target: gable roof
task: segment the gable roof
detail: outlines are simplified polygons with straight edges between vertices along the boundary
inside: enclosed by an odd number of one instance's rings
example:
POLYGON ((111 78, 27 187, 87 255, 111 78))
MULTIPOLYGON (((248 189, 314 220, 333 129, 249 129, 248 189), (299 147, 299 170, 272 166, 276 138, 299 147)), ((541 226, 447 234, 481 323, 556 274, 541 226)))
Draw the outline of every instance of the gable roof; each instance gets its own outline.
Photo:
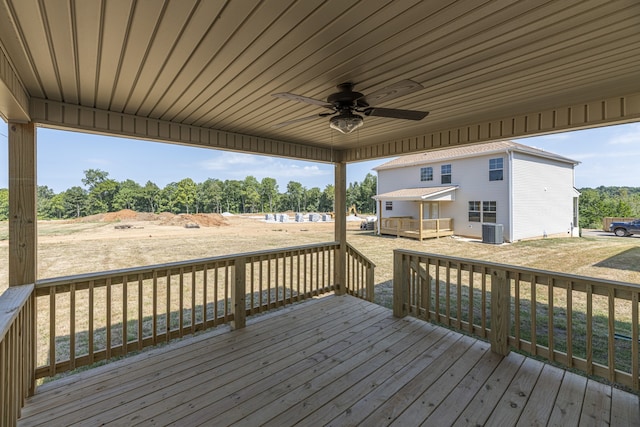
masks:
POLYGON ((579 164, 580 162, 549 152, 522 144, 507 140, 487 143, 467 145, 448 149, 437 150, 399 157, 395 159, 377 166, 373 170, 380 170, 397 168, 418 165, 433 162, 439 162, 462 158, 466 158, 497 153, 512 152, 519 152, 531 155, 550 159, 575 165, 579 164))

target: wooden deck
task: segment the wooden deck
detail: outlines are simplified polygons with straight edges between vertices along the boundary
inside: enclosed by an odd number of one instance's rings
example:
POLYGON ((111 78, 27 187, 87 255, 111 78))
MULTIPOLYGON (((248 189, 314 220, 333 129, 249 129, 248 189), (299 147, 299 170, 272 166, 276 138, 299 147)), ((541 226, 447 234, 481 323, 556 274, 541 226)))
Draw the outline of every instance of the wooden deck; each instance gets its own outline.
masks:
POLYGON ((35 396, 28 400, 18 425, 170 425, 261 425, 280 426, 297 425, 320 426, 366 425, 429 426, 464 425, 640 425, 639 398, 633 395, 514 353, 502 358, 490 352, 486 343, 413 318, 394 319, 390 310, 353 297, 331 295, 250 319, 245 329, 231 331, 225 327, 42 385, 35 396))

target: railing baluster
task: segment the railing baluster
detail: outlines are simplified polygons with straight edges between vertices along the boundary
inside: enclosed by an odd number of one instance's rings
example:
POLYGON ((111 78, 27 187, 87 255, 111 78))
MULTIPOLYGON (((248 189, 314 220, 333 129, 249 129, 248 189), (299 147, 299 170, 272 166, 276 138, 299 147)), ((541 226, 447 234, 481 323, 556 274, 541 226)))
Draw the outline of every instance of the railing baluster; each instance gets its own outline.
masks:
POLYGON ((75 370, 75 359, 76 333, 75 329, 76 319, 75 320, 76 312, 76 294, 75 285, 73 282, 70 286, 70 307, 69 330, 70 330, 69 339, 70 368, 75 370))
POLYGON ((110 277, 106 279, 106 355, 107 359, 111 358, 111 348, 112 344, 111 329, 111 320, 112 322, 111 313, 112 296, 111 293, 112 292, 111 285, 111 279, 110 277))
POLYGON ((554 340, 554 300, 553 302, 554 293, 553 291, 555 283, 553 277, 548 277, 547 283, 548 293, 548 301, 547 305, 548 321, 547 327, 548 331, 547 333, 548 337, 548 345, 547 345, 549 352, 548 357, 550 361, 554 361, 554 347, 555 349, 554 340))
POLYGON ((468 332, 473 335, 474 329, 474 272, 473 265, 469 264, 468 266, 469 270, 469 282, 468 286, 469 302, 468 321, 469 319, 468 328, 468 332))
POLYGON ((171 269, 167 269, 165 284, 166 303, 165 326, 165 340, 167 343, 170 339, 171 325, 171 269))
POLYGON ((122 289, 122 354, 126 355, 127 351, 128 335, 127 319, 128 303, 128 299, 127 278, 125 274, 123 278, 122 289))
POLYGON ((614 382, 615 380, 615 358, 616 354, 615 349, 615 302, 614 289, 609 287, 608 292, 608 330, 609 334, 608 338, 608 353, 609 381, 614 382))
POLYGON ((56 371, 56 303, 56 289, 52 287, 49 292, 49 308, 50 312, 49 325, 49 375, 51 377, 55 375, 56 371))
POLYGON ((157 270, 154 269, 152 279, 152 341, 153 345, 157 345, 157 339, 158 317, 158 277, 157 270))
POLYGON ((142 274, 138 274, 138 284, 137 288, 138 292, 138 329, 137 333, 138 341, 138 351, 142 350, 143 346, 144 334, 144 313, 143 306, 144 308, 143 299, 144 299, 143 294, 144 283, 142 274))
POLYGON ((632 332, 631 336, 632 340, 632 359, 631 364, 632 386, 634 390, 640 390, 640 361, 638 356, 640 352, 639 347, 640 334, 639 333, 639 300, 640 292, 636 291, 632 293, 632 326, 631 324, 632 332))
POLYGON ((520 293, 520 280, 521 276, 520 273, 516 273, 514 284, 514 302, 515 306, 514 327, 514 334, 516 342, 516 348, 521 350, 521 335, 520 333, 521 325, 520 310, 521 312, 520 293))
POLYGON ((592 304, 593 300, 592 289, 592 284, 587 282, 587 300, 586 331, 586 359, 587 367, 586 371, 588 375, 593 375, 593 362, 592 339, 592 304))
POLYGON ((530 299, 531 303, 530 311, 531 327, 531 347, 530 351, 533 355, 537 355, 537 277, 534 273, 531 276, 531 295, 530 299))
POLYGON ((94 363, 94 281, 90 279, 88 291, 89 292, 88 301, 89 308, 88 318, 88 345, 89 359, 89 363, 94 363))
MULTIPOLYGON (((197 278, 196 265, 193 264, 191 274, 191 334, 196 333, 196 309, 197 305, 196 296, 197 278)), ((206 263, 203 267, 203 276, 207 274, 206 263)), ((205 304, 202 305, 205 306, 205 304)))
POLYGON ((457 296, 456 313, 458 329, 462 329, 462 271, 462 266, 459 261, 457 264, 457 296))
POLYGON ((567 284, 566 296, 567 302, 567 312, 566 316, 567 332, 566 343, 567 351, 567 363, 566 365, 570 368, 574 366, 573 357, 573 293, 573 281, 568 281, 567 284))
POLYGON ((179 329, 178 334, 179 332, 179 337, 183 337, 184 321, 184 268, 180 268, 179 273, 179 329))

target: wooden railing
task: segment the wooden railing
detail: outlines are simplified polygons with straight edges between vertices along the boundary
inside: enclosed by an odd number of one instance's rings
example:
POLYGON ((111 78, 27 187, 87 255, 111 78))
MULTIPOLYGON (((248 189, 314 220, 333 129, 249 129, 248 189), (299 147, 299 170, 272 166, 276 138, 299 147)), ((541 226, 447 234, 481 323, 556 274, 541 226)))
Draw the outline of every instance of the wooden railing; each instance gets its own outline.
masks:
POLYGON ((35 311, 33 293, 34 285, 12 287, 5 291, 0 298, 0 426, 15 426, 26 397, 33 394, 35 387, 35 339, 35 311))
POLYGON ((400 250, 394 252, 394 314, 399 317, 410 315, 439 323, 490 340, 493 351, 506 355, 511 347, 631 388, 640 391, 639 314, 640 285, 605 280, 458 258, 400 250))
POLYGON ((340 245, 336 242, 225 256, 144 267, 43 280, 37 283, 35 291, 38 309, 38 357, 37 378, 48 376, 121 355, 225 323, 231 323, 232 327, 243 327, 246 315, 265 311, 334 290, 334 260, 340 245))
POLYGON ((346 293, 366 300, 372 302, 374 301, 374 276, 375 264, 360 252, 347 243, 346 280, 346 293))
POLYGON ((408 217, 381 218, 380 234, 394 235, 398 237, 405 237, 421 239, 449 236, 453 234, 453 218, 425 219, 421 220, 408 217))

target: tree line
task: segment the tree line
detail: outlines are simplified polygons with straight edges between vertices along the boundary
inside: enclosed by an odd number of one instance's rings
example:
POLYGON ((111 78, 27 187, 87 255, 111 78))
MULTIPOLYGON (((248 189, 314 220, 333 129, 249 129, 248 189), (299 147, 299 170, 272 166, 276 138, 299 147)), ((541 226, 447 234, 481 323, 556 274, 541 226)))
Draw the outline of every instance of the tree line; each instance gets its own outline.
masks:
MULTIPOLYGON (((254 176, 248 176, 243 180, 223 180, 210 178, 198 184, 189 178, 167 184, 163 189, 149 180, 144 186, 130 179, 119 182, 110 178, 108 172, 98 169, 88 169, 81 180, 82 186, 74 186, 57 194, 46 185, 37 187, 37 209, 39 219, 65 219, 129 209, 140 212, 198 213, 257 213, 290 211, 301 212, 333 212, 335 196, 334 185, 328 185, 322 190, 318 187, 307 188, 297 181, 289 181, 285 191, 281 192, 275 178, 266 177, 259 181, 254 176)), ((368 173, 363 181, 349 184, 346 195, 348 206, 355 205, 358 212, 374 213, 376 203, 370 198, 376 194, 376 177, 368 173)), ((0 189, 0 220, 8 219, 8 189, 0 189)))
POLYGON ((579 198, 579 223, 581 228, 601 228, 605 217, 627 217, 640 218, 640 187, 609 187, 601 186, 596 188, 582 188, 578 190, 581 194, 579 198))

